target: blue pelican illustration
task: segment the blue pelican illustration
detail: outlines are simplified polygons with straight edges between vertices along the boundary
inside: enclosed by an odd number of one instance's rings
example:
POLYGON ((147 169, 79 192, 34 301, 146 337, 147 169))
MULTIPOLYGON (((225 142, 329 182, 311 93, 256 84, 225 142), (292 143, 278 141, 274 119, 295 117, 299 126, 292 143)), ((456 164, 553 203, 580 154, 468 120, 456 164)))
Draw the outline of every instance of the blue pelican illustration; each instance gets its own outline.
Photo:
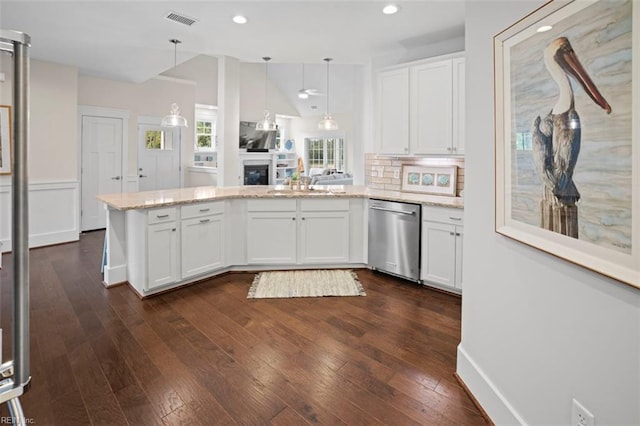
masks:
POLYGON ((569 80, 569 76, 573 77, 584 89, 591 99, 607 113, 611 113, 611 107, 600 93, 582 65, 566 37, 561 37, 552 41, 544 50, 544 59, 546 67, 559 88, 559 97, 550 113, 543 118, 537 116, 532 127, 532 143, 533 157, 537 172, 545 187, 545 192, 553 203, 558 206, 572 206, 581 198, 573 179, 573 175, 580 149, 581 139, 581 126, 579 116, 574 106, 574 93, 569 80))

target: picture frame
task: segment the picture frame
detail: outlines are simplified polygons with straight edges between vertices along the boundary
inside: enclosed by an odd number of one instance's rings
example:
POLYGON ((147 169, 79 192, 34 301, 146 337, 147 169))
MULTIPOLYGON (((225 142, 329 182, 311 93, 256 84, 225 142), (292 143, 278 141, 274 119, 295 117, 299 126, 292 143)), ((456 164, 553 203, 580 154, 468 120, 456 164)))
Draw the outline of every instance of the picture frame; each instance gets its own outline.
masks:
POLYGON ((407 192, 413 192, 437 195, 452 196, 456 196, 457 172, 457 166, 448 166, 444 167, 434 166, 414 166, 404 165, 402 168, 402 181, 401 190, 407 192))
POLYGON ((640 288, 640 147, 640 102, 640 30, 640 4, 631 0, 616 2, 597 0, 553 0, 494 36, 495 166, 495 231, 502 235, 634 287, 640 288))
POLYGON ((0 175, 4 175, 11 174, 12 158, 13 153, 11 119, 11 106, 7 105, 0 105, 0 175))

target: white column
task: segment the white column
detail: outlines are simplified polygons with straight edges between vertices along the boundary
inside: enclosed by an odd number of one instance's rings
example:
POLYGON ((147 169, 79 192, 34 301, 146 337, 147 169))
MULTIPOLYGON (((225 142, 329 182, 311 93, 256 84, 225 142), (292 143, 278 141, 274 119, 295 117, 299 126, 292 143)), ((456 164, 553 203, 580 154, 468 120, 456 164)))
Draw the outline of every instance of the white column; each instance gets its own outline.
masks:
POLYGON ((221 55, 218 59, 218 119, 217 123, 218 129, 218 186, 240 186, 239 151, 240 91, 240 63, 238 59, 221 55))
POLYGON ((126 235, 126 229, 125 212, 104 207, 107 209, 106 248, 106 264, 104 268, 104 274, 103 278, 105 286, 107 287, 127 281, 126 235))

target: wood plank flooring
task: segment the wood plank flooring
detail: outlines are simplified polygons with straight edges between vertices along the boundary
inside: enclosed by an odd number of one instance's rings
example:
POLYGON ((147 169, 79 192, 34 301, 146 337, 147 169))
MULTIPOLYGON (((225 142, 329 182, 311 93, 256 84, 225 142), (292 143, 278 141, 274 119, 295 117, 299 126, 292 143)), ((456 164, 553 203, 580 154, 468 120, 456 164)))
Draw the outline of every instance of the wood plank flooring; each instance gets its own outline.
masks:
MULTIPOLYGON (((260 425, 342 424, 357 425, 486 425, 475 406, 454 379, 456 347, 460 339, 460 299, 367 270, 356 271, 367 292, 367 297, 318 298, 267 300, 245 299, 254 274, 230 274, 142 301, 126 286, 104 289, 99 268, 104 232, 83 233, 80 242, 31 250, 31 390, 21 398, 26 416, 39 425, 127 425, 165 424, 172 425, 260 425)), ((11 255, 5 255, 0 275, 4 359, 11 359, 10 336, 11 255)))

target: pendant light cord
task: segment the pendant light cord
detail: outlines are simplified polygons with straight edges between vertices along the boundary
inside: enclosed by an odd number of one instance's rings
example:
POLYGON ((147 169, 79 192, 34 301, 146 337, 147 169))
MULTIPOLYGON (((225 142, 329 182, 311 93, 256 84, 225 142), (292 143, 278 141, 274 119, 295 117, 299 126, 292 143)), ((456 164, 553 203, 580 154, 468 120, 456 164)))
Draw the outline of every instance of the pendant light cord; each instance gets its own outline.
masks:
POLYGON ((329 107, 329 62, 333 59, 331 58, 324 58, 324 62, 325 60, 327 64, 326 81, 327 81, 326 86, 327 93, 326 96, 327 96, 326 109, 325 115, 328 115, 329 107))
POLYGON ((268 63, 271 59, 271 57, 264 57, 262 58, 265 62, 265 111, 268 111, 268 63))

